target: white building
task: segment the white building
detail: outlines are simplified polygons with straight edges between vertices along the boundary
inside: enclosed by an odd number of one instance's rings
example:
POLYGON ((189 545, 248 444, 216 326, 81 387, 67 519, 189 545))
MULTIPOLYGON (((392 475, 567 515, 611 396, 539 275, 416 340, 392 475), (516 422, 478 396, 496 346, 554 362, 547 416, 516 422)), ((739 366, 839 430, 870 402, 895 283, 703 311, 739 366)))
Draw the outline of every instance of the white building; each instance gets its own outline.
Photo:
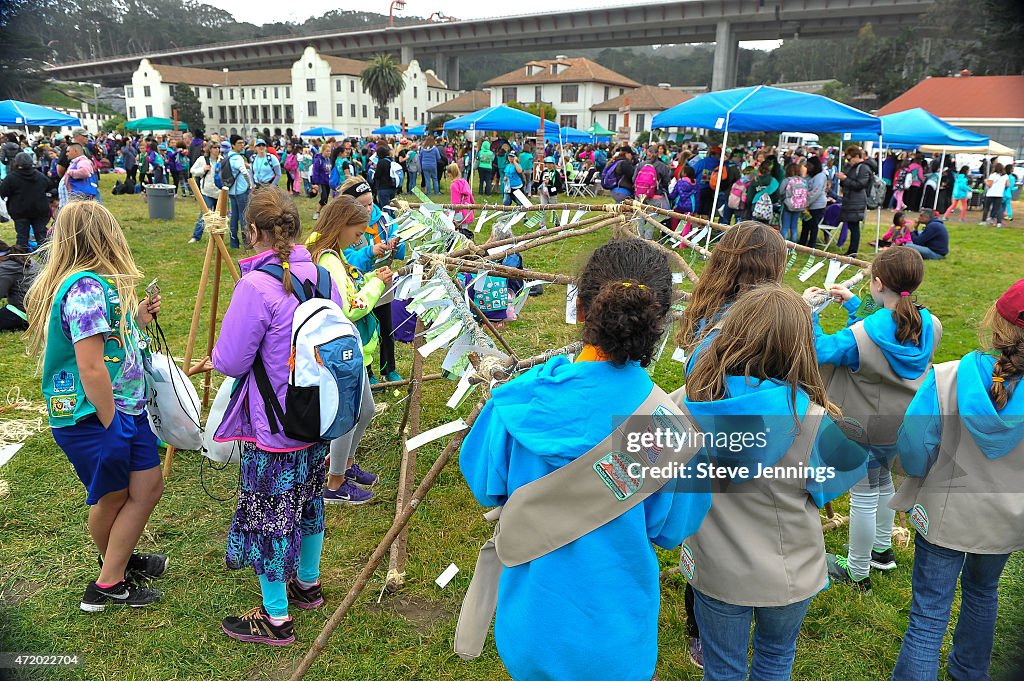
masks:
POLYGON ((512 102, 527 103, 541 102, 549 104, 557 111, 559 125, 585 129, 594 121, 591 109, 594 105, 622 95, 631 90, 640 87, 639 83, 586 58, 572 58, 558 56, 552 60, 531 61, 520 68, 485 82, 483 86, 490 89, 490 106, 512 102))
MULTIPOLYGON (((92 111, 90 105, 86 102, 82 102, 80 109, 71 109, 55 106, 50 108, 65 114, 79 118, 82 127, 92 134, 98 134, 102 129, 102 125, 106 122, 113 119, 114 115, 96 112, 92 111)), ((73 129, 80 126, 65 126, 59 129, 59 132, 66 135, 71 133, 73 129)))
MULTIPOLYGON (((125 90, 127 117, 131 119, 153 116, 172 118, 173 88, 180 83, 191 87, 202 105, 206 130, 226 135, 255 130, 285 131, 290 128, 295 133, 314 127, 331 127, 353 136, 365 136, 380 125, 374 103, 362 86, 360 75, 367 62, 319 54, 313 47, 307 47, 302 56, 290 69, 251 70, 245 71, 213 70, 161 65, 143 59, 125 90)), ((399 124, 404 120, 410 128, 428 121, 427 108, 457 97, 459 92, 451 90, 428 69, 425 73, 415 60, 400 67, 406 84, 403 93, 385 108, 388 124, 399 124)))
POLYGON ((628 113, 629 139, 633 140, 643 132, 651 132, 651 121, 655 115, 692 98, 706 88, 674 88, 666 83, 661 83, 656 86, 646 85, 628 91, 622 95, 594 105, 591 108, 594 120, 613 132, 618 132, 620 127, 624 127, 626 114, 628 113))

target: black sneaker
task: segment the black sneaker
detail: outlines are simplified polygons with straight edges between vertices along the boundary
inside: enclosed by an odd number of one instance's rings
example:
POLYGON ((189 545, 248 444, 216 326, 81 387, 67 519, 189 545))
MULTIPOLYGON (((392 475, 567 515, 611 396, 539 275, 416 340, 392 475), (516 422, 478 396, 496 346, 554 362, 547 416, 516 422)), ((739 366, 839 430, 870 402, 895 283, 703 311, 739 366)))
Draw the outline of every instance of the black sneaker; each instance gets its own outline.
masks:
POLYGON ((126 605, 137 608, 146 606, 157 601, 162 597, 162 591, 139 585, 123 580, 117 584, 108 588, 102 588, 92 581, 87 587, 80 605, 81 610, 87 612, 102 612, 109 605, 126 605))
POLYGON ((858 580, 853 578, 849 571, 847 557, 827 553, 826 558, 828 575, 831 581, 839 583, 844 583, 849 584, 863 591, 869 591, 871 587, 870 575, 858 580))
MULTIPOLYGON (((140 581, 144 579, 156 579, 162 576, 165 572, 169 563, 169 558, 163 554, 133 553, 129 559, 126 568, 126 577, 131 581, 140 581)), ((98 556, 98 562, 101 569, 103 565, 102 556, 98 556)))
POLYGON ((882 552, 872 550, 870 564, 873 568, 884 571, 894 570, 897 566, 893 550, 890 548, 882 552))
POLYGON ((287 582, 287 594, 289 605, 294 605, 299 608, 308 610, 317 608, 323 605, 325 601, 323 597, 321 583, 319 582, 307 588, 303 588, 296 579, 287 582))
POLYGON ((222 629, 230 637, 240 641, 262 643, 274 646, 285 646, 295 642, 293 621, 290 619, 279 625, 274 625, 261 605, 237 617, 233 616, 226 617, 222 622, 222 629))

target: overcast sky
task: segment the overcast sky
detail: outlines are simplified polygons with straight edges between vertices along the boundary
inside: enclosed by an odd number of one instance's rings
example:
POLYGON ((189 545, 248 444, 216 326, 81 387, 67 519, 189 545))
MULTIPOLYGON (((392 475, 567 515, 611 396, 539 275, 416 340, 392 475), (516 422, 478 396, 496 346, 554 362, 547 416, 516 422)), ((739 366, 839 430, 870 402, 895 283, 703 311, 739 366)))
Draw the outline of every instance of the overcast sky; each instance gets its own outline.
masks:
MULTIPOLYGON (((318 16, 334 9, 356 9, 387 15, 391 0, 371 0, 360 4, 340 3, 336 0, 300 0, 300 2, 282 3, 278 0, 203 0, 208 4, 221 8, 233 14, 237 20, 260 24, 275 21, 302 21, 312 16, 318 16)), ((437 11, 459 19, 470 19, 515 14, 555 11, 567 6, 574 6, 580 9, 597 7, 620 6, 639 3, 628 0, 578 0, 578 4, 564 5, 546 0, 518 0, 510 6, 515 8, 505 12, 496 9, 502 5, 476 0, 406 0, 406 6, 401 15, 426 17, 437 11)), ((777 45, 779 41, 761 41, 754 43, 742 43, 746 48, 770 49, 777 45)))

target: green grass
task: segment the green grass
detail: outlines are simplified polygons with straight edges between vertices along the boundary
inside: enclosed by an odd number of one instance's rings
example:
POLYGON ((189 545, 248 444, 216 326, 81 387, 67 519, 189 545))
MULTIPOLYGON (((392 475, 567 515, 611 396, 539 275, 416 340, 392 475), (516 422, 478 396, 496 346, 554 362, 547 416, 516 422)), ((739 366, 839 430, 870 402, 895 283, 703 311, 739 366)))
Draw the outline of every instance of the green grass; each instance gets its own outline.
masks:
POLYGON ((80 110, 83 103, 88 103, 93 111, 106 114, 117 114, 114 110, 101 102, 95 105, 93 101, 95 94, 92 87, 80 85, 74 83, 44 82, 33 95, 32 102, 44 106, 65 108, 73 110, 80 110))
MULTIPOLYGON (((34 435, 0 474, 11 486, 10 496, 0 499, 0 649, 43 653, 84 652, 85 667, 44 676, 55 679, 278 679, 301 658, 392 521, 400 452, 396 431, 402 410, 401 395, 389 394, 377 398, 389 406, 366 435, 361 460, 367 469, 381 472, 377 504, 356 509, 328 507, 323 572, 328 608, 318 612, 295 611, 298 643, 279 650, 235 643, 221 633, 218 620, 258 603, 258 583, 250 571, 227 571, 223 560, 226 532, 233 510, 237 470, 200 470, 200 455, 189 452, 178 454, 172 475, 140 546, 171 555, 171 569, 160 585, 166 597, 155 607, 90 616, 80 613, 77 602, 87 581, 95 576, 95 556, 86 528, 83 489, 47 430, 34 435), (215 501, 202 489, 200 474, 213 495, 229 500, 215 501)), ((309 678, 355 679, 507 679, 492 642, 478 661, 462 662, 450 650, 456 615, 474 566, 477 549, 490 532, 455 465, 448 467, 412 521, 406 589, 396 597, 381 594, 384 572, 381 568, 313 668, 309 678), (445 590, 432 581, 452 561, 462 570, 445 590)), ((909 609, 911 549, 899 549, 900 569, 877 578, 869 596, 836 586, 815 598, 801 634, 794 674, 797 680, 862 681, 888 678, 899 648, 909 609)), ((927 275, 918 297, 943 319, 946 331, 937 360, 951 360, 974 348, 975 325, 993 299, 1024 271, 1024 231, 951 224, 953 253, 946 261, 926 263, 927 275)), ((177 220, 151 223, 140 196, 112 197, 106 192, 103 199, 119 218, 148 281, 158 276, 165 300, 161 320, 176 356, 182 356, 202 262, 203 246, 186 245, 196 214, 192 201, 176 200, 177 220)), ((532 299, 507 336, 526 355, 574 340, 579 328, 563 324, 563 289, 551 286, 542 297, 532 299)), ((686 661, 682 580, 676 576, 664 587, 659 672, 664 680, 699 680, 700 674, 686 661)), ((993 671, 1005 671, 1010 653, 1024 645, 1024 558, 1012 558, 1003 582, 993 671)), ((0 336, 0 400, 11 387, 39 404, 39 380, 18 336, 0 336)), ((571 272, 608 234, 600 233, 527 252, 526 265, 537 270, 571 272)), ((436 381, 426 386, 423 401, 423 429, 452 420, 457 415, 443 406, 454 385, 436 381)), ((681 366, 670 360, 671 344, 656 367, 655 378, 668 390, 681 384, 681 366)), ((437 444, 421 449, 416 467, 421 477, 441 449, 437 444)), ((847 537, 845 528, 827 533, 828 550, 840 550, 847 537)), ((314 201, 301 199, 300 210, 308 232, 314 201)), ((408 375, 410 348, 399 346, 399 367, 408 375)), ((834 327, 843 321, 839 309, 828 310, 826 323, 834 327)), ((427 360, 427 373, 437 371, 442 352, 427 360)), ((0 239, 13 240, 13 227, 0 224, 0 239)), ((674 552, 658 553, 665 568, 674 564, 674 552)), ((201 335, 196 354, 202 357, 205 339, 201 335)), ((231 293, 226 277, 221 300, 231 293)), ((102 184, 107 191, 114 178, 105 176, 102 184)), ((802 290, 791 272, 786 279, 802 290)))

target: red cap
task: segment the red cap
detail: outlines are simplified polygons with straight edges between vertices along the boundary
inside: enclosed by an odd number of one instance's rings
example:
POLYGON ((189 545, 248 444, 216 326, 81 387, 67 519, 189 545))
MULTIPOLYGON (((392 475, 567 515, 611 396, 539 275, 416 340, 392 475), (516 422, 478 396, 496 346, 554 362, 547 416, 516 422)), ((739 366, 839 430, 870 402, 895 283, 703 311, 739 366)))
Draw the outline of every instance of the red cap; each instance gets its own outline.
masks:
POLYGON ((999 314, 1006 320, 1019 327, 1024 327, 1024 279, 1021 279, 1012 285, 996 302, 996 308, 999 314))
POLYGON ((721 154, 722 152, 722 147, 717 145, 711 148, 709 153, 717 154, 721 154))

